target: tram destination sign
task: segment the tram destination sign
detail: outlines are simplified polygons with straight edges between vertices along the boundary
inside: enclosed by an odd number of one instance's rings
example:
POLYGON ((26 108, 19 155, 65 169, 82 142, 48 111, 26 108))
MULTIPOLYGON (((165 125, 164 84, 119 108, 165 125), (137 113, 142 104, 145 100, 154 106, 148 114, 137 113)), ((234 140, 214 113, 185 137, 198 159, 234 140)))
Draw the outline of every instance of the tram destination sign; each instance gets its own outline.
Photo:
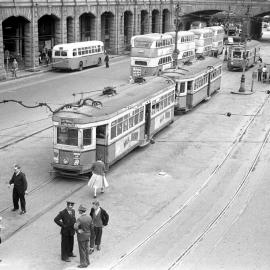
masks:
POLYGON ((74 127, 75 125, 74 121, 72 120, 74 119, 61 119, 60 124, 60 125, 68 127, 74 127))

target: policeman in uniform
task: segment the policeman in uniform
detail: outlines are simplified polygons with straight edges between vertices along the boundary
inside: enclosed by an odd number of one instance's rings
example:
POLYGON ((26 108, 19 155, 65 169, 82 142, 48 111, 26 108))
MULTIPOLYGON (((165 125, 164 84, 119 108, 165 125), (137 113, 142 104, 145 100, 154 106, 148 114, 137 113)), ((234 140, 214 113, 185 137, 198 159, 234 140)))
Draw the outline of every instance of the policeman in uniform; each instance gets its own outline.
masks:
POLYGON ((69 256, 70 257, 77 257, 73 254, 74 240, 74 233, 75 235, 74 224, 76 223, 75 210, 73 209, 74 203, 75 202, 67 201, 67 207, 63 210, 55 217, 54 222, 61 227, 61 258, 63 261, 70 262, 69 256))

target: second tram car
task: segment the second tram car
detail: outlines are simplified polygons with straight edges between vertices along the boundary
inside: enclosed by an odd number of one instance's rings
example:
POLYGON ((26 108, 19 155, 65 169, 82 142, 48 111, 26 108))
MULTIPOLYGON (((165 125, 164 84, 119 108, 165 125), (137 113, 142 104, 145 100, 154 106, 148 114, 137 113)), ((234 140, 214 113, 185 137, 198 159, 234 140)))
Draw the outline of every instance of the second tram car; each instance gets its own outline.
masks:
POLYGON ((156 133, 174 121, 175 83, 171 79, 163 77, 152 77, 142 84, 131 84, 120 87, 116 90, 118 94, 108 97, 101 97, 99 101, 94 101, 89 98, 83 99, 76 103, 64 105, 53 114, 53 129, 54 135, 53 148, 54 156, 52 165, 57 172, 68 175, 77 175, 89 172, 93 163, 98 157, 102 158, 107 167, 111 165, 124 156, 136 147, 146 145, 156 133))
POLYGON ((223 60, 216 58, 207 58, 203 60, 194 62, 191 66, 178 67, 177 69, 169 69, 164 71, 163 75, 168 77, 174 80, 176 84, 176 88, 175 95, 176 93, 175 104, 175 110, 184 112, 190 110, 195 106, 204 100, 209 99, 213 93, 220 89, 222 73, 222 66, 223 60))

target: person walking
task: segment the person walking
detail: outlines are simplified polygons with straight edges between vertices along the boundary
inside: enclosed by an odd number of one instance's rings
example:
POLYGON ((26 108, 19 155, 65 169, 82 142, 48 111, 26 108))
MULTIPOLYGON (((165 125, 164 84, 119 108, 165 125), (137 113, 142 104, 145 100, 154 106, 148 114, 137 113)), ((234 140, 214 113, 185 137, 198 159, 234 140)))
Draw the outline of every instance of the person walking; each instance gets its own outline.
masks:
POLYGON ((94 189, 94 198, 98 197, 97 196, 97 189, 101 188, 101 193, 104 193, 105 191, 105 187, 106 189, 109 185, 106 179, 105 175, 105 171, 106 171, 104 162, 100 159, 102 158, 98 158, 98 160, 91 166, 92 175, 88 183, 88 186, 93 189, 94 189))
POLYGON ((97 250, 100 250, 101 248, 101 241, 103 229, 103 226, 107 226, 109 220, 109 216, 107 212, 102 207, 101 209, 99 201, 95 201, 92 203, 93 207, 91 208, 90 215, 93 220, 94 232, 93 236, 90 239, 90 254, 94 252, 94 245, 96 245, 97 250))
POLYGON ((70 262, 69 256, 70 257, 76 257, 73 252, 75 231, 74 227, 75 221, 76 223, 75 211, 73 208, 75 203, 71 201, 67 201, 67 206, 64 210, 60 211, 58 215, 54 218, 54 222, 59 226, 61 227, 61 259, 66 262, 70 262))
POLYGON ((14 59, 12 63, 12 67, 13 77, 16 78, 17 78, 18 63, 16 59, 14 59))
POLYGON ((257 72, 258 70, 258 81, 261 81, 262 73, 262 64, 260 61, 258 68, 257 72))
POLYGON ((267 68, 265 64, 263 68, 262 68, 263 82, 266 82, 267 78, 267 68))
POLYGON ((91 235, 92 232, 93 234, 93 225, 92 218, 88 215, 86 215, 86 210, 88 209, 82 205, 80 205, 78 209, 80 216, 74 225, 75 231, 76 229, 78 243, 80 258, 80 265, 78 265, 78 268, 86 268, 90 264, 89 257, 89 243, 91 235))
POLYGON ((21 170, 21 168, 18 164, 14 165, 14 172, 12 177, 10 181, 8 187, 11 188, 9 187, 13 186, 13 207, 12 211, 17 211, 19 208, 19 201, 20 199, 21 210, 20 214, 22 215, 26 213, 26 207, 25 194, 27 194, 27 188, 28 184, 24 173, 21 170))
POLYGON ((107 52, 104 59, 106 66, 106 68, 109 68, 109 56, 107 52))

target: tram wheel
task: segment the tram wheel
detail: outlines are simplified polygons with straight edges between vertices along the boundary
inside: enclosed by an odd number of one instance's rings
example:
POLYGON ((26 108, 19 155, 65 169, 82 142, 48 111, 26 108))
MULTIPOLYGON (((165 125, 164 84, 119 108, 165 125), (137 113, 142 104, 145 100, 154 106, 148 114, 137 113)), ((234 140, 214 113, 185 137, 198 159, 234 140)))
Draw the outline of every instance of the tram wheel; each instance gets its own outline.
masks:
POLYGON ((83 64, 82 60, 79 64, 79 71, 82 71, 83 69, 83 64))

